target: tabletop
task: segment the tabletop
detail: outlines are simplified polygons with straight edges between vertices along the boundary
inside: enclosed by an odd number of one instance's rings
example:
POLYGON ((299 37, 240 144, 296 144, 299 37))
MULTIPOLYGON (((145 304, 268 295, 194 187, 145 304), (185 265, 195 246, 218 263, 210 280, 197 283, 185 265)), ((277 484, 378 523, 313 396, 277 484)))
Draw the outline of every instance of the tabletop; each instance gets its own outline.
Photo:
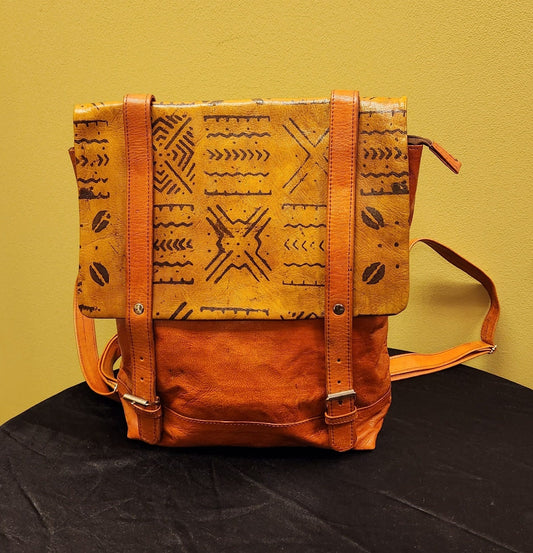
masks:
POLYGON ((93 394, 85 384, 75 385, 0 426, 0 551, 5 552, 229 552, 432 552, 533 552, 533 391, 498 377, 462 365, 440 373, 394 383, 392 405, 374 451, 341 453, 307 448, 263 449, 228 448, 166 449, 128 440, 120 405, 93 394))

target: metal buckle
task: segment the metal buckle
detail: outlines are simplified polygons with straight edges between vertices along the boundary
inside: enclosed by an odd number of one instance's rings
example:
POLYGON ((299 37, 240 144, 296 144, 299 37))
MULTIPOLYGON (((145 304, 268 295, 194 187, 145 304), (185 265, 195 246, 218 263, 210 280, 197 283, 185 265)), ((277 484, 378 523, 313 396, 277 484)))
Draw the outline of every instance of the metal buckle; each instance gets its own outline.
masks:
POLYGON ((497 344, 493 345, 488 353, 489 354, 493 354, 497 348, 497 344))
POLYGON ((140 397, 125 393, 122 397, 124 400, 128 401, 133 405, 140 405, 146 407, 148 407, 152 405, 160 405, 160 400, 158 396, 154 402, 150 402, 150 401, 140 397))
POLYGON ((327 395, 326 401, 328 401, 346 397, 351 396, 356 396, 356 392, 352 389, 348 390, 347 390, 330 394, 327 395))

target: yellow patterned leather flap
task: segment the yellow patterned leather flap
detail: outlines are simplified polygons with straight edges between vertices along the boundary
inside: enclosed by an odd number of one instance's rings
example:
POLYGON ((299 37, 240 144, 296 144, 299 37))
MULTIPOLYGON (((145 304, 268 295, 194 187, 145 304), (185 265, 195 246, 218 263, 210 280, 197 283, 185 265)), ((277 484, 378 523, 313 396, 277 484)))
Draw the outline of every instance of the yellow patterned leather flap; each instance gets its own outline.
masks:
MULTIPOLYGON (((258 100, 183 104, 155 103, 152 109, 154 168, 153 316, 157 319, 296 319, 324 317, 325 248, 328 159, 329 99, 303 100, 258 100)), ((408 295, 408 225, 409 207, 408 159, 405 99, 361 98, 357 167, 354 287, 354 315, 395 314, 405 307, 408 295)), ((80 265, 77 291, 80 308, 86 316, 122 319, 125 313, 126 166, 122 106, 121 102, 77 105, 74 116, 75 150, 80 212, 80 265)))

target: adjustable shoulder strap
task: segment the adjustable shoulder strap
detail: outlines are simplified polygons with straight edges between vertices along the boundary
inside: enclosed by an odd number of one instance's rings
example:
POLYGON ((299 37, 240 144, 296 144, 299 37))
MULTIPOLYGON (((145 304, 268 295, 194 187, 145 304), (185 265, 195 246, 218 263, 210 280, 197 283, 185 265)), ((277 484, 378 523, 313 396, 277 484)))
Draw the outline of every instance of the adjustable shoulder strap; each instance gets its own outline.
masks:
POLYGON ((113 372, 113 366, 115 362, 120 356, 120 350, 118 344, 118 340, 116 335, 109 341, 101 357, 98 354, 94 321, 84 316, 79 309, 77 295, 75 290, 74 297, 74 319, 78 353, 81 368, 86 381, 90 388, 95 392, 101 395, 111 397, 117 400, 117 382, 113 372))
POLYGON ((496 348, 494 341, 494 335, 500 309, 499 302, 495 286, 492 280, 480 269, 449 248, 440 243, 430 239, 425 238, 411 241, 411 249, 417 242, 423 242, 452 264, 482 284, 490 297, 490 306, 482 326, 480 340, 463 344, 442 352, 431 354, 412 353, 399 355, 391 357, 390 370, 392 379, 397 380, 427 374, 445 369, 467 361, 480 355, 493 353, 496 348))

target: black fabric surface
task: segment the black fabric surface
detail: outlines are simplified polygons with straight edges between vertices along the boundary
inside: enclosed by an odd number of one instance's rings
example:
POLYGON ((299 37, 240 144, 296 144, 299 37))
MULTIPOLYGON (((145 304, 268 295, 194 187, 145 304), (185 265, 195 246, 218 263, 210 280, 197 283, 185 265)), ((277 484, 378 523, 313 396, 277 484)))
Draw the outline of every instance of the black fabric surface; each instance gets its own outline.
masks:
POLYGON ((165 449, 127 440, 120 405, 93 394, 84 384, 77 385, 36 406, 0 427, 0 552, 302 552, 310 553, 349 552, 533 552, 533 391, 497 377, 470 368, 460 367, 439 374, 393 383, 393 403, 374 452, 339 453, 308 449, 165 449))

